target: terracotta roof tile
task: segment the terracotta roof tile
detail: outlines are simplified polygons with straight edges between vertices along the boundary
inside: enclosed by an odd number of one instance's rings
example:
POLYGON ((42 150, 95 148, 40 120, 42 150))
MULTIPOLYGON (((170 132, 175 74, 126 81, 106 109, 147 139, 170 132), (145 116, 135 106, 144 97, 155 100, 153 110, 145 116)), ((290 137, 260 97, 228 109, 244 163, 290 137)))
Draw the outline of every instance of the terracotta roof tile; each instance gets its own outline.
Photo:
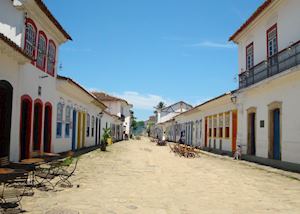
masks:
POLYGON ((127 103, 128 105, 128 102, 126 100, 116 97, 110 95, 103 92, 92 92, 92 93, 95 97, 101 101, 113 101, 111 102, 118 101, 122 101, 127 103))
POLYGON ((256 11, 252 14, 242 26, 229 38, 229 41, 233 41, 242 31, 246 28, 261 14, 271 3, 275 1, 276 0, 266 0, 262 5, 258 7, 256 11))

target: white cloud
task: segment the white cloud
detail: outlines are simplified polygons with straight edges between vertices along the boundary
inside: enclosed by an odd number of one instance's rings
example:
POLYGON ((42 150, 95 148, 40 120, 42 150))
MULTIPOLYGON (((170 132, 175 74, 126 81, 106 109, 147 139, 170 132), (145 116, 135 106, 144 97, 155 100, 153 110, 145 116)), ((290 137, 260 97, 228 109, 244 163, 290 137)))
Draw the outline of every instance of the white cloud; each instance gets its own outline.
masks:
POLYGON ((157 105, 160 101, 164 102, 167 105, 171 104, 174 102, 170 99, 166 98, 164 98, 158 95, 148 94, 141 94, 137 92, 133 91, 126 91, 120 94, 118 93, 112 93, 113 96, 116 96, 127 100, 131 105, 132 103, 135 109, 146 110, 153 110, 153 107, 157 105))
POLYGON ((215 48, 224 48, 231 49, 237 47, 233 44, 229 43, 220 43, 209 41, 206 41, 202 42, 189 45, 185 45, 188 47, 198 47, 215 48))

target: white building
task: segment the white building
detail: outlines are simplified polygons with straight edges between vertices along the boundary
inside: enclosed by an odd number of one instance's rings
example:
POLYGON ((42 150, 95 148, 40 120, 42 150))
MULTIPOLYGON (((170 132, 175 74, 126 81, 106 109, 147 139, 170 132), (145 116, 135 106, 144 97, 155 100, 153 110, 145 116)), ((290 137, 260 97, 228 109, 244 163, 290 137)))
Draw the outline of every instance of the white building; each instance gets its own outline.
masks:
POLYGON ((123 122, 120 117, 117 116, 112 114, 107 111, 102 112, 104 113, 101 122, 102 122, 101 125, 103 128, 110 128, 111 132, 111 134, 113 142, 117 142, 122 140, 123 138, 123 122))
POLYGON ((171 105, 161 109, 157 109, 157 124, 165 122, 171 119, 177 115, 182 113, 186 111, 191 109, 192 107, 192 106, 182 101, 175 103, 171 105))
POLYGON ((52 140, 52 125, 45 118, 51 116, 53 108, 56 106, 56 77, 57 69, 58 49, 61 44, 71 39, 71 38, 53 16, 41 0, 30 1, 28 0, 16 0, 12 1, 0 1, 0 31, 3 45, 1 49, 0 57, 1 63, 0 69, 1 93, 1 97, 6 97, 6 102, 11 104, 4 104, 1 98, 1 123, 0 138, 5 138, 1 143, 1 147, 5 148, 0 155, 14 161, 30 157, 35 154, 41 152, 44 144, 50 144, 46 141, 52 140), (51 133, 48 135, 43 133, 51 133))
POLYGON ((300 124, 299 120, 300 116, 299 105, 300 77, 300 27, 300 15, 299 11, 300 5, 300 0, 267 0, 252 15, 229 39, 238 45, 239 71, 239 89, 236 94, 238 102, 238 142, 244 145, 243 151, 249 155, 255 156, 268 159, 272 159, 295 163, 300 163, 300 124))
POLYGON ((167 140, 176 142, 180 142, 191 146, 198 147, 209 150, 231 153, 235 152, 237 144, 237 117, 238 117, 234 98, 231 92, 214 98, 176 116, 170 120, 160 124, 167 133, 167 140))
POLYGON ((112 96, 102 92, 92 92, 97 98, 98 100, 102 102, 108 107, 107 112, 108 112, 113 115, 118 115, 116 116, 120 117, 123 122, 123 127, 122 129, 124 134, 127 134, 125 135, 130 136, 131 134, 131 110, 133 106, 126 101, 126 100, 116 97, 112 96))
POLYGON ((108 123, 114 128, 114 136, 117 141, 119 137, 116 131, 121 122, 118 118, 110 115, 106 118, 104 111, 107 107, 72 79, 57 75, 58 50, 60 45, 71 38, 47 8, 41 0, 2 0, 0 4, 0 127, 0 164, 8 160, 17 161, 43 154, 45 152, 62 152, 79 149, 100 144, 102 133, 102 127, 108 123))
POLYGON ((101 139, 103 126, 102 121, 106 123, 106 118, 103 118, 104 112, 107 107, 102 103, 100 102, 90 93, 73 80, 69 78, 57 75, 57 102, 56 107, 53 112, 56 117, 54 117, 55 124, 53 124, 56 129, 54 129, 53 136, 55 136, 55 143, 52 151, 57 152, 81 149, 81 148, 99 145, 101 139))
POLYGON ((170 128, 169 126, 173 120, 174 117, 180 114, 193 108, 192 106, 182 101, 177 102, 169 106, 168 106, 161 109, 157 109, 156 112, 157 123, 155 125, 152 129, 152 131, 151 136, 157 138, 162 139, 164 133, 170 137, 169 140, 173 139, 173 135, 175 139, 175 137, 172 133, 171 135, 170 132, 174 131, 174 128, 170 128))

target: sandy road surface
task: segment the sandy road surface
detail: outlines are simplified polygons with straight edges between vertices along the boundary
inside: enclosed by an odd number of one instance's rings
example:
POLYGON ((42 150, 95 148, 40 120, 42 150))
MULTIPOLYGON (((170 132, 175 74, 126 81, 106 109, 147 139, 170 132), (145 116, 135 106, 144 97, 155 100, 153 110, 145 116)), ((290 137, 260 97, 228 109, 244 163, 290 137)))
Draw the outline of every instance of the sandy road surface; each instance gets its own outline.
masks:
POLYGON ((56 213, 119 214, 125 213, 148 214, 172 214, 227 213, 300 213, 300 181, 284 176, 246 165, 240 162, 203 155, 197 159, 188 159, 180 158, 171 153, 168 147, 157 147, 147 139, 139 141, 120 142, 109 147, 107 152, 94 151, 81 157, 76 175, 72 180, 74 184, 73 188, 55 192, 36 191, 35 197, 25 197, 22 202, 23 208, 30 213, 43 213, 52 214, 56 213), (76 187, 77 183, 80 187, 76 187))

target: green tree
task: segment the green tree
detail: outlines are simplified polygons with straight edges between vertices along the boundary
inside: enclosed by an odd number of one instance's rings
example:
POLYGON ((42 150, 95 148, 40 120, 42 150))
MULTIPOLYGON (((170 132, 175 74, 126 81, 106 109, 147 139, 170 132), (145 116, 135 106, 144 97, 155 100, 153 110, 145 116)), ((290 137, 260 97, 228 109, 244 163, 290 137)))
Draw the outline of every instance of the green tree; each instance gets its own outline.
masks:
POLYGON ((159 110, 160 110, 166 107, 165 103, 161 101, 157 104, 156 109, 159 110))
POLYGON ((132 130, 136 130, 137 128, 137 124, 136 117, 134 115, 134 111, 131 110, 130 112, 131 116, 131 126, 132 130))

